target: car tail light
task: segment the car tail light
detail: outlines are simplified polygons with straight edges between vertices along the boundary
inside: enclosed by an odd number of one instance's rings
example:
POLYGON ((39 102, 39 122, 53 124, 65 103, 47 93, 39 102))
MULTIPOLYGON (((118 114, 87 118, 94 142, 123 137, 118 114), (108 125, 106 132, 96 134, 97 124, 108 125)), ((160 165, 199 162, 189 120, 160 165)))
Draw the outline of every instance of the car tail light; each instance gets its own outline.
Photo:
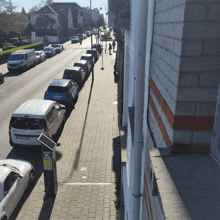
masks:
POLYGON ((44 129, 44 133, 48 136, 46 137, 49 137, 49 132, 47 127, 45 127, 44 129))
POLYGON ((9 137, 11 137, 11 126, 9 124, 9 137))
POLYGON ((45 94, 46 95, 50 94, 46 91, 45 94))
POLYGON ((70 91, 69 93, 66 93, 65 96, 70 96, 71 95, 70 91))

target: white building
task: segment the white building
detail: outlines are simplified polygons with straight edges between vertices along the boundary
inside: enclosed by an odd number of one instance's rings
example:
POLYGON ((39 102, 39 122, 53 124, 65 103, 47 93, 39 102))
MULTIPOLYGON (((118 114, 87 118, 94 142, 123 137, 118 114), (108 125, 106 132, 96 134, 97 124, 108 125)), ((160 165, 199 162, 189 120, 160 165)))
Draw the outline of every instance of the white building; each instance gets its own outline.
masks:
MULTIPOLYGON (((220 162, 219 135, 219 125, 217 118, 215 122, 215 114, 220 78, 220 46, 219 1, 211 1, 207 0, 199 1, 182 0, 178 1, 156 0, 131 0, 131 10, 129 28, 119 27, 124 30, 124 56, 122 65, 124 70, 121 76, 123 80, 123 93, 121 130, 128 132, 122 133, 125 137, 126 158, 122 164, 122 179, 125 209, 125 219, 129 220, 192 219, 219 219, 220 211, 216 206, 214 198, 219 198, 220 194, 219 188, 220 170, 212 156, 220 162), (213 128, 216 129, 213 137, 213 128)), ((119 47, 123 42, 118 42, 119 47)))

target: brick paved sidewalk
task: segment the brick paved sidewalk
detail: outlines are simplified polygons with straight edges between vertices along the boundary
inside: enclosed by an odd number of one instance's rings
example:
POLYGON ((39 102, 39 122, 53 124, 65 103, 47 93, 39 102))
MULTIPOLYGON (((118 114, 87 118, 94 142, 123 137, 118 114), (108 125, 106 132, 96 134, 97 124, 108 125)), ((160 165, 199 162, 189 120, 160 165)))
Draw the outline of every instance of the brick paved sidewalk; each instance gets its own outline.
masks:
POLYGON ((81 220, 92 219, 90 220, 116 219, 116 210, 114 202, 117 199, 115 194, 116 182, 118 182, 120 177, 120 151, 118 125, 117 100, 117 84, 114 83, 113 66, 114 66, 115 54, 110 55, 104 53, 104 70, 101 70, 102 64, 102 57, 100 57, 94 68, 94 83, 92 83, 92 74, 87 80, 79 95, 79 99, 67 121, 58 142, 62 145, 57 148, 57 173, 59 185, 57 195, 55 199, 50 198, 43 202, 44 188, 44 176, 42 174, 31 194, 25 202, 16 219, 22 220, 41 219, 50 219, 54 220, 59 219, 77 219, 81 220))

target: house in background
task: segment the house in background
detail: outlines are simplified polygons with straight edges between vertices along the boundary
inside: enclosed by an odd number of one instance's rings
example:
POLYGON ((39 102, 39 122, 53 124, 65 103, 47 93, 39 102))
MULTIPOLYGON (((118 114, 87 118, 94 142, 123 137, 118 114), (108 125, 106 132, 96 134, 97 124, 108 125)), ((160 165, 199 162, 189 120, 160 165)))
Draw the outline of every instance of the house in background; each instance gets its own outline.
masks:
POLYGON ((32 13, 30 23, 35 29, 36 35, 39 36, 43 36, 47 35, 52 36, 58 36, 61 40, 65 40, 69 39, 72 35, 77 33, 78 23, 78 14, 80 7, 78 4, 74 3, 63 3, 55 2, 57 3, 53 3, 49 6, 45 6, 33 14, 32 13))

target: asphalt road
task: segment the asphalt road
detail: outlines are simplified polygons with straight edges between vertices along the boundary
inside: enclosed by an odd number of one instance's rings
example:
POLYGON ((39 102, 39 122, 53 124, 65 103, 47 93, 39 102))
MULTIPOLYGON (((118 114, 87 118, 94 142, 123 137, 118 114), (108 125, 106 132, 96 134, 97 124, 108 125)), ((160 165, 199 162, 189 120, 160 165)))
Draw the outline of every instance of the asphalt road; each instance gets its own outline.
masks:
POLYGON ((3 72, 5 77, 5 82, 0 85, 0 159, 11 158, 16 157, 25 158, 24 151, 17 152, 13 150, 9 143, 9 122, 12 114, 21 104, 30 99, 43 99, 45 91, 52 80, 58 78, 62 78, 64 70, 67 67, 72 66, 75 61, 80 59, 81 55, 89 48, 91 43, 90 38, 88 38, 83 41, 82 45, 77 44, 73 44, 69 41, 64 44, 64 51, 51 58, 48 58, 45 62, 41 63, 25 72, 21 73, 11 73, 7 72, 7 64, 0 65, 0 72, 3 72), (15 153, 20 155, 14 156, 15 153))

